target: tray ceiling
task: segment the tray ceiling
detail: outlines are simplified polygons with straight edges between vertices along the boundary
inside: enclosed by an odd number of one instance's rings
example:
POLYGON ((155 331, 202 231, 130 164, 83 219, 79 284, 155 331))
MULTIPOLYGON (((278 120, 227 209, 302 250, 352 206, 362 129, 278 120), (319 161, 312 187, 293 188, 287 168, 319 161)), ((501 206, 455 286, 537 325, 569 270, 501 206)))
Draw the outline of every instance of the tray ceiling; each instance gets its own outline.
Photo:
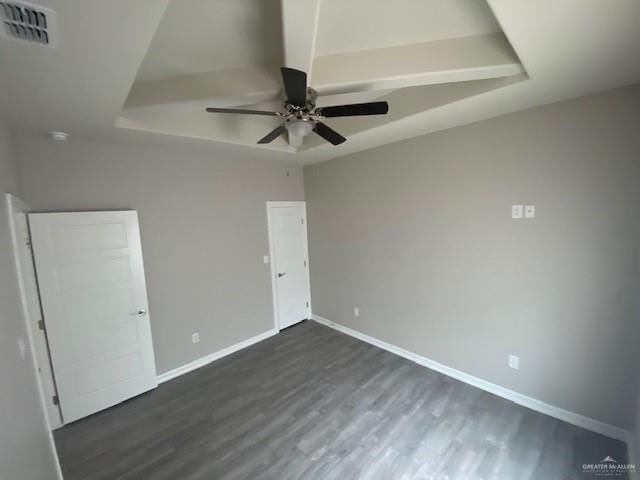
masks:
POLYGON ((118 123, 119 127, 214 140, 292 152, 303 152, 323 144, 308 136, 300 148, 289 146, 286 136, 266 146, 257 146, 254 142, 279 124, 279 119, 204 113, 206 107, 246 106, 281 111, 282 88, 278 68, 284 65, 310 72, 310 83, 320 94, 318 105, 365 102, 377 99, 391 100, 391 115, 374 119, 362 117, 343 119, 335 123, 345 126, 345 133, 363 132, 370 125, 379 126, 428 109, 433 102, 422 101, 441 92, 440 85, 457 82, 455 99, 476 93, 475 81, 482 82, 481 91, 499 87, 504 82, 486 81, 514 77, 523 80, 523 69, 488 5, 483 0, 400 0, 393 2, 318 0, 238 0, 213 2, 209 0, 182 0, 170 2, 151 43, 118 123))
POLYGON ((640 1, 617 0, 613 9, 609 1, 597 0, 400 0, 389 2, 325 0, 98 0, 47 0, 46 5, 56 13, 60 27, 54 48, 0 37, 0 113, 14 129, 41 132, 56 130, 95 139, 190 144, 201 146, 225 142, 298 163, 316 162, 435 131, 539 105, 640 82, 640 1), (349 138, 337 148, 310 135, 299 149, 291 148, 284 137, 265 147, 254 143, 276 125, 273 118, 206 114, 207 106, 279 108, 282 88, 278 68, 283 65, 310 71, 310 82, 320 93, 319 106, 386 99, 391 106, 388 116, 327 119, 326 123, 349 138))

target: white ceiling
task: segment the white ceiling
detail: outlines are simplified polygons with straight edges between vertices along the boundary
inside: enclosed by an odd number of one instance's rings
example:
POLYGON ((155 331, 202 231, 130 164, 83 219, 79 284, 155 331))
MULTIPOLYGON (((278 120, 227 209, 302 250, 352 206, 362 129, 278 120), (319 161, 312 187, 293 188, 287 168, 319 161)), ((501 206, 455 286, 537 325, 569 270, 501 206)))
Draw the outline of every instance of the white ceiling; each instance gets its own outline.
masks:
POLYGON ((169 4, 157 30, 137 77, 138 81, 166 78, 171 76, 267 64, 282 65, 282 36, 280 0, 172 0, 169 4))
POLYGON ((53 48, 0 37, 0 113, 13 127, 38 131, 61 130, 77 134, 103 134, 113 129, 155 31, 163 15, 166 2, 151 0, 81 0, 47 0, 33 3, 45 5, 57 12, 59 32, 57 46, 53 48))
POLYGON ((405 0, 383 1, 359 0, 322 0, 318 24, 317 42, 315 49, 318 56, 434 41, 458 37, 478 35, 497 32, 501 30, 493 14, 484 0, 405 0))
POLYGON ((51 48, 0 38, 0 113, 14 128, 42 132, 62 129, 75 135, 96 138, 140 138, 147 142, 174 140, 178 143, 222 142, 255 147, 270 157, 278 152, 289 161, 310 163, 513 111, 640 81, 640 1, 636 0, 428 0, 396 0, 392 2, 308 0, 309 5, 319 1, 318 11, 292 11, 306 4, 295 0, 82 0, 42 0, 57 12, 61 30, 57 47, 51 48), (311 70, 312 83, 322 95, 320 104, 348 103, 383 98, 391 103, 389 116, 330 119, 325 122, 345 134, 349 140, 337 148, 310 136, 294 156, 283 138, 264 148, 253 143, 278 123, 271 118, 205 114, 205 106, 258 105, 264 108, 278 108, 281 90, 278 66, 306 63, 311 70))
MULTIPOLYGON (((280 0, 174 0, 169 2, 137 77, 138 82, 202 72, 268 64, 283 65, 282 11, 280 0)), ((411 44, 468 36, 500 32, 501 28, 484 0, 395 0, 391 2, 372 2, 368 0, 322 0, 320 7, 315 52, 317 56, 411 44)))
MULTIPOLYGON (((279 67, 284 64, 310 72, 310 82, 319 93, 318 106, 371 101, 384 98, 401 89, 400 99, 395 97, 391 115, 374 120, 363 118, 342 119, 336 123, 348 126, 344 133, 363 131, 366 125, 380 125, 416 112, 425 90, 411 87, 455 82, 464 84, 468 82, 521 74, 523 70, 485 0, 399 0, 392 2, 317 0, 238 0, 213 2, 209 0, 182 0, 170 2, 151 44, 121 116, 116 123, 117 127, 241 144, 251 145, 282 122, 276 118, 206 114, 205 107, 244 106, 278 111, 282 109, 279 67)), ((299 149, 289 148, 286 136, 259 148, 301 153, 323 144, 316 138, 307 138, 299 149)))

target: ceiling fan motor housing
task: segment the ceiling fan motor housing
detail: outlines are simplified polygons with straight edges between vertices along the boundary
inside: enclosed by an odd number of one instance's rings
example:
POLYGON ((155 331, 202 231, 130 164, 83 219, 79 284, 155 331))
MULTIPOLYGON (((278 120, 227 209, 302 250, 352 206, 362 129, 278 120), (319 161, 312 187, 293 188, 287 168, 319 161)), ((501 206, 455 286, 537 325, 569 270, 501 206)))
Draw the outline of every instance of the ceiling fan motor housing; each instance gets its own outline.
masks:
POLYGON ((306 103, 304 109, 300 109, 300 107, 295 106, 290 103, 287 98, 285 90, 282 92, 283 104, 285 108, 289 111, 301 110, 303 111, 310 112, 315 109, 318 95, 317 91, 313 88, 308 86, 306 89, 306 103))

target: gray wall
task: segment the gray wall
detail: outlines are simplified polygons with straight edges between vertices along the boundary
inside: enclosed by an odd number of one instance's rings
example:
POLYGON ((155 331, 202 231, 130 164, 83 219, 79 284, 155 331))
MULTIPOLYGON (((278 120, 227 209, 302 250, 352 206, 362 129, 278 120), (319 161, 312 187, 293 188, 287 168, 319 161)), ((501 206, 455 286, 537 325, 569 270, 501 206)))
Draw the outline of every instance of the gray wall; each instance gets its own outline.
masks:
POLYGON ((304 198, 301 167, 279 163, 274 159, 258 158, 252 150, 221 145, 202 151, 100 143, 71 140, 60 145, 39 137, 22 135, 19 139, 20 172, 25 200, 37 211, 136 209, 139 214, 151 320, 158 372, 162 373, 273 328, 273 320, 269 266, 263 263, 263 255, 269 254, 265 200, 300 200, 304 198), (192 344, 191 332, 200 332, 200 344, 192 344))
POLYGON ((15 155, 10 140, 9 132, 0 120, 0 323, 0 432, 0 478, 15 480, 50 480, 56 478, 54 458, 51 451, 43 413, 37 391, 36 377, 30 355, 24 360, 20 358, 17 343, 19 338, 27 339, 18 290, 5 201, 5 192, 19 194, 15 171, 15 155))
POLYGON ((624 428, 633 428, 639 316, 640 278, 639 268, 640 228, 640 86, 636 86, 525 111, 362 152, 305 168, 304 175, 308 208, 312 298, 314 313, 486 380, 565 409, 624 428), (537 219, 513 221, 510 217, 510 204, 536 204, 537 219), (509 352, 522 357, 519 372, 506 367, 509 352), (360 307, 360 318, 353 317, 353 306, 360 307))

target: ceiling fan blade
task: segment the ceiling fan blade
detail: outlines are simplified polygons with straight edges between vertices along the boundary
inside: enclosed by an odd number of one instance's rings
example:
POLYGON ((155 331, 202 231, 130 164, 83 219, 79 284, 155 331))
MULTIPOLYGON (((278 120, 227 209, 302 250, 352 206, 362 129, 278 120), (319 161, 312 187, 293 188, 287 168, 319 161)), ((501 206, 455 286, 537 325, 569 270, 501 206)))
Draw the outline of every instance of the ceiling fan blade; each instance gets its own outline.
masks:
POLYGON ((257 115, 276 116, 280 116, 281 114, 277 112, 254 110, 235 109, 229 108, 217 108, 211 107, 206 109, 207 112, 212 113, 223 113, 244 114, 257 115))
POLYGON ((329 127, 325 123, 317 122, 314 127, 313 131, 323 138, 329 142, 334 145, 338 145, 346 141, 346 138, 341 135, 337 132, 329 127))
POLYGON ((286 131, 286 129, 284 125, 280 125, 269 133, 264 137, 257 142, 259 144, 267 144, 271 142, 281 135, 286 131))
POLYGON ((324 107, 316 109, 316 113, 326 118, 351 116, 374 115, 384 114, 388 113, 388 104, 385 100, 380 102, 374 102, 355 104, 344 105, 324 107))
POLYGON ((290 104, 300 107, 305 107, 306 103, 307 74, 302 71, 286 67, 282 67, 281 70, 282 77, 287 99, 290 104))

